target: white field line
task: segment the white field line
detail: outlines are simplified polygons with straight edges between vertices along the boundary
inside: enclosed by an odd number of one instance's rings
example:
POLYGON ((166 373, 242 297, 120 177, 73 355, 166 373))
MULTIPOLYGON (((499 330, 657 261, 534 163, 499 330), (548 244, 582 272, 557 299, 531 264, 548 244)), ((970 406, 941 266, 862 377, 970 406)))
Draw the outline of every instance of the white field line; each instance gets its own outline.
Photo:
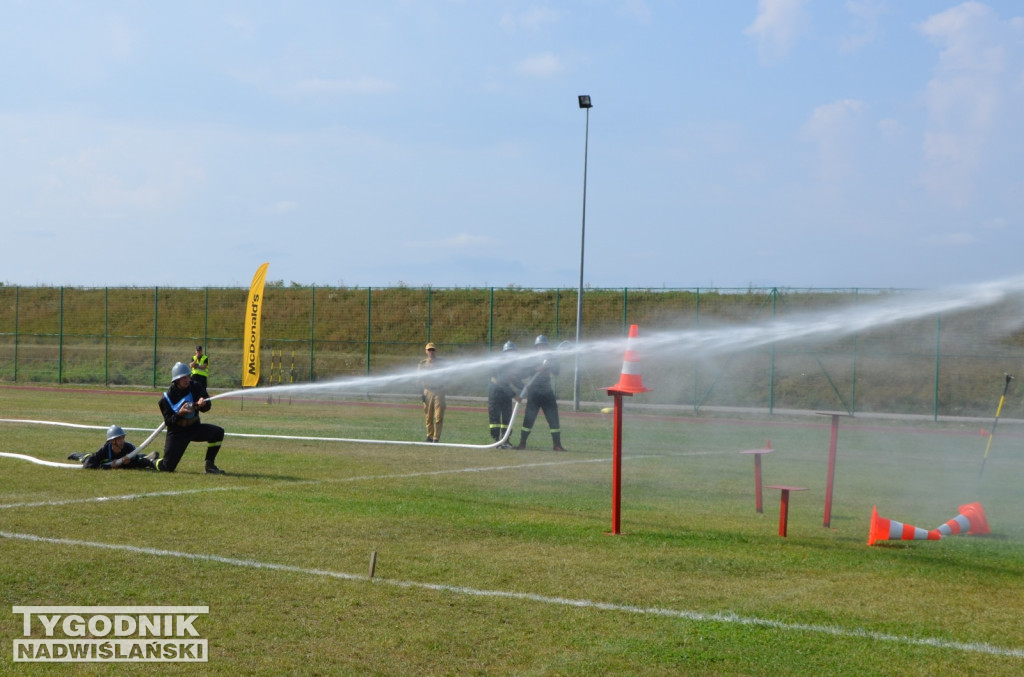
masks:
POLYGON ((718 623, 770 628, 784 631, 817 633, 840 637, 860 638, 876 641, 1010 657, 1024 658, 1024 649, 1005 648, 983 643, 960 642, 935 638, 922 638, 826 625, 791 623, 754 617, 745 617, 730 613, 708 613, 653 607, 645 607, 510 591, 480 589, 453 585, 389 579, 341 572, 208 554, 184 552, 126 545, 47 537, 29 534, 0 531, 0 537, 10 539, 64 546, 88 547, 162 557, 172 557, 195 561, 212 562, 240 567, 310 575, 350 581, 361 581, 406 588, 422 589, 468 596, 526 601, 542 604, 674 618, 701 623, 718 623))
MULTIPOLYGON (((591 463, 603 463, 611 461, 605 457, 596 459, 583 459, 461 468, 418 472, 376 475, 368 475, 329 479, 302 480, 290 482, 281 486, 288 487, 302 485, 412 478, 467 473, 476 473, 591 463)), ((93 503, 186 495, 209 492, 265 489, 268 485, 240 485, 238 486, 221 486, 173 491, 165 491, 109 496, 0 504, 0 509, 47 507, 58 507, 72 504, 93 503)), ((638 455, 627 458, 643 458, 647 456, 638 455)))
MULTIPOLYGON (((402 440, 380 440, 353 438, 263 434, 225 432, 225 437, 299 441, 312 441, 407 446, 426 446, 434 449, 441 448, 455 448, 484 450, 493 449, 508 439, 511 430, 510 426, 501 440, 486 445, 455 443, 432 443, 402 440)), ((88 425, 54 421, 21 419, 10 419, 0 418, 0 423, 45 425, 83 429, 95 429, 106 430, 108 426, 88 425)), ((65 468, 79 468, 77 464, 56 463, 21 454, 0 452, 0 457, 14 458, 28 461, 41 465, 65 468)), ((164 427, 162 425, 153 431, 141 428, 122 428, 127 431, 143 431, 151 434, 136 450, 135 454, 147 446, 164 427)), ((684 455, 696 455, 714 452, 698 452, 684 455)), ((516 408, 520 405, 517 401, 516 408)))

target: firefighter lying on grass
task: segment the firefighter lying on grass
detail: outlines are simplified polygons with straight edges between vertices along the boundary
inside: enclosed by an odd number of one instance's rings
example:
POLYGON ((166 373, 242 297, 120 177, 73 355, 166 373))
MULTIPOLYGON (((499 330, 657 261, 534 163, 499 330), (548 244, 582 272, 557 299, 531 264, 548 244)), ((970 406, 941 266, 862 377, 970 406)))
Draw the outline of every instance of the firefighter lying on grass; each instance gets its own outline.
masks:
POLYGON ((124 429, 116 425, 111 425, 107 431, 105 444, 98 450, 92 453, 71 453, 67 459, 81 461, 85 469, 114 469, 118 468, 135 469, 155 469, 154 463, 159 457, 159 453, 155 451, 146 456, 137 455, 127 458, 137 448, 133 444, 126 442, 124 429))

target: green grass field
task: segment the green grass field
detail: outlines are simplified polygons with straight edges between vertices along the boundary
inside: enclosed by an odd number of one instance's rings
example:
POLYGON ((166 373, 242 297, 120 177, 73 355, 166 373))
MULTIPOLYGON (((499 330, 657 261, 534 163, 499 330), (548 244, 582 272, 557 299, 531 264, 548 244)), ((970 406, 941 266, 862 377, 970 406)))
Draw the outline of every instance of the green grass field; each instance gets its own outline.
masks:
MULTIPOLYGON (((0 671, 9 674, 196 674, 195 664, 45 664, 12 662, 12 641, 22 636, 21 617, 9 612, 14 605, 200 605, 210 610, 195 626, 209 642, 209 662, 197 666, 201 674, 834 675, 1020 675, 1024 669, 1024 503, 1020 429, 1009 422, 999 426, 982 479, 979 470, 991 421, 927 424, 874 419, 841 419, 830 529, 822 526, 831 420, 815 414, 799 417, 654 416, 642 413, 643 395, 625 401, 621 534, 611 536, 612 418, 596 412, 563 412, 563 439, 569 453, 552 453, 546 425, 539 420, 527 451, 279 439, 260 435, 420 440, 424 435, 418 403, 314 402, 218 399, 203 420, 223 426, 229 434, 218 462, 228 476, 203 475, 203 445, 193 443, 175 474, 65 470, 0 457, 0 598, 9 610, 0 615, 0 633, 6 640, 0 671), (939 541, 892 541, 866 546, 872 505, 884 517, 932 530, 957 515, 959 504, 981 501, 993 530, 990 536, 955 535, 939 541), (778 536, 779 492, 765 489, 763 515, 755 511, 752 457, 737 452, 763 446, 768 439, 775 450, 763 460, 764 483, 807 487, 791 496, 788 538, 778 536)), ((128 440, 138 443, 159 423, 156 391, 150 392, 0 387, 0 417, 132 428, 128 440)), ((62 462, 70 451, 92 451, 102 443, 103 431, 4 421, 0 451, 62 462)), ((476 444, 488 442, 484 404, 454 402, 446 419, 445 442, 476 444)))

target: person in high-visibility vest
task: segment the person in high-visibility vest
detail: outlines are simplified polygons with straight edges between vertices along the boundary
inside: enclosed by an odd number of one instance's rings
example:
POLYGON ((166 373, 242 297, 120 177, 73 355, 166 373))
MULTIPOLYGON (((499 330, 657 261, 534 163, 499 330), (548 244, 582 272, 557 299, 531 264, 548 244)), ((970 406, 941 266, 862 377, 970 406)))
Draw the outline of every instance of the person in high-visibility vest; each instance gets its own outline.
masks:
POLYGON ((209 372, 209 356, 204 353, 202 345, 197 345, 195 354, 190 364, 192 380, 199 382, 206 389, 209 372))

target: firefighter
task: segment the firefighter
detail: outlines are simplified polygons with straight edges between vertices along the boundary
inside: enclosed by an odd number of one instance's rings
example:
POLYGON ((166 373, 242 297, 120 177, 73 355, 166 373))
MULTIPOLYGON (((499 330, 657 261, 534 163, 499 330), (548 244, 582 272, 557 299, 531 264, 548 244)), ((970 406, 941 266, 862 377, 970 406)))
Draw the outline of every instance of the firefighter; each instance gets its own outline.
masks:
POLYGON ((226 474, 214 464, 224 437, 224 429, 218 426, 200 422, 200 412, 208 412, 212 405, 205 387, 191 379, 190 366, 178 361, 171 369, 171 385, 158 402, 166 427, 164 457, 155 463, 158 470, 166 472, 174 471, 191 441, 207 441, 205 471, 209 474, 226 474))
POLYGON ((84 469, 114 469, 118 468, 135 469, 151 469, 155 468, 154 462, 159 458, 159 452, 155 451, 146 456, 128 456, 136 450, 136 446, 126 441, 125 431, 119 426, 111 424, 106 433, 106 443, 94 453, 72 453, 67 457, 72 460, 81 461, 84 469))
MULTIPOLYGON (((516 346, 512 341, 508 341, 503 345, 502 354, 504 360, 493 368, 490 378, 488 390, 488 404, 489 430, 493 441, 498 442, 503 438, 510 424, 513 407, 513 401, 519 401, 518 395, 522 388, 522 384, 519 372, 521 368, 516 365, 512 359, 516 350, 516 346)), ((506 441, 498 447, 509 449, 513 446, 506 441)))
MULTIPOLYGON (((557 377, 560 371, 560 366, 556 358, 540 355, 531 368, 531 373, 535 375, 527 390, 527 400, 521 432, 520 442, 517 449, 522 450, 526 449, 526 442, 539 412, 542 411, 550 429, 554 451, 566 451, 561 444, 560 427, 558 407, 552 383, 552 376, 557 377)), ((538 353, 545 353, 550 348, 546 335, 538 335, 533 345, 538 353)))

